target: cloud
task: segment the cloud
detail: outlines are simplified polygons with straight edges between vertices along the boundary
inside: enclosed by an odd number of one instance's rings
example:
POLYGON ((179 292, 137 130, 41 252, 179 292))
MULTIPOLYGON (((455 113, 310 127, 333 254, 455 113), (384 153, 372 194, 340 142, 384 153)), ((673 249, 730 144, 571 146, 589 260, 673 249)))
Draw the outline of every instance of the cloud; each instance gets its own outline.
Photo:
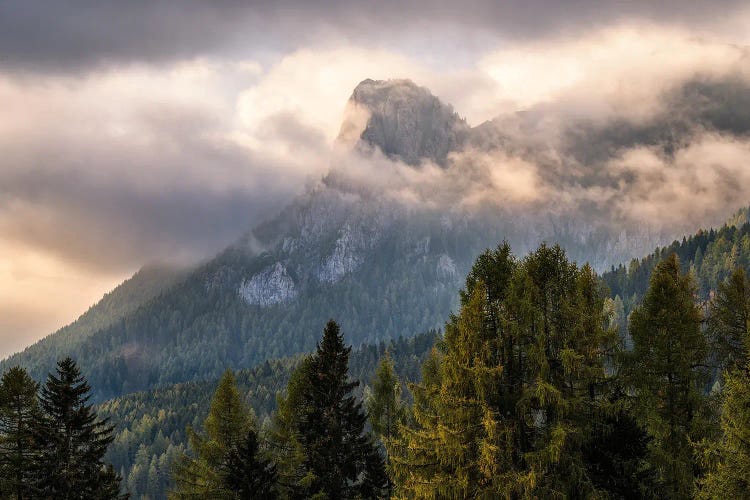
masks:
POLYGON ((686 28, 693 32, 718 36, 742 36, 747 31, 746 4, 738 0, 651 1, 641 0, 628 2, 581 0, 562 2, 551 0, 519 0, 456 2, 449 0, 404 3, 388 0, 374 4, 361 0, 254 2, 235 0, 208 3, 195 0, 137 0, 124 3, 113 0, 94 2, 23 0, 8 0, 3 3, 0 19, 0 45, 3 49, 2 65, 20 70, 68 72, 132 62, 166 63, 203 56, 210 57, 232 55, 272 57, 310 46, 325 44, 350 44, 376 46, 382 49, 408 51, 443 64, 442 55, 470 57, 491 41, 535 40, 577 34, 598 26, 617 24, 628 21, 655 23, 686 28))

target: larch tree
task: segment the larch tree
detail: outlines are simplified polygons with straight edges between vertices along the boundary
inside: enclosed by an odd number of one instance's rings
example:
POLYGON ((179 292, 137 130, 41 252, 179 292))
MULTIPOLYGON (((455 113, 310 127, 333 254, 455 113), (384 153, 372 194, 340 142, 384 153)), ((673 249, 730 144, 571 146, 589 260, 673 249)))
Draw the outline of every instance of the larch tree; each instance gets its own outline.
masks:
MULTIPOLYGON (((393 361, 390 355, 387 351, 378 364, 372 383, 372 392, 367 400, 367 407, 370 423, 374 434, 385 444, 397 436, 398 426, 404 415, 404 406, 401 396, 402 391, 400 382, 395 372, 393 361)), ((387 497, 391 497, 392 485, 389 478, 387 497)), ((386 467, 389 467, 389 459, 386 453, 386 467)))
POLYGON ((596 492, 587 474, 582 445, 590 434, 591 418, 606 403, 607 375, 604 362, 616 343, 616 330, 608 327, 602 288, 589 266, 579 270, 558 247, 542 246, 518 264, 505 244, 479 257, 461 294, 461 310, 447 322, 444 341, 426 364, 422 383, 412 387, 415 401, 410 421, 402 426, 400 438, 390 446, 399 498, 469 497, 474 498, 503 498, 569 496, 596 492))
POLYGON ((656 470, 662 493, 672 498, 685 498, 693 495, 696 476, 695 445, 704 435, 710 423, 705 419, 705 398, 707 342, 701 330, 702 314, 695 301, 695 286, 689 275, 682 274, 677 256, 673 254, 655 266, 649 287, 641 305, 632 312, 629 329, 633 340, 633 349, 629 361, 629 384, 636 397, 635 411, 640 423, 650 435, 649 453, 650 461, 656 470))
POLYGON ((750 319, 750 283, 743 268, 737 268, 728 278, 725 282, 721 283, 710 305, 707 331, 712 353, 718 362, 722 370, 731 370, 739 367, 743 368, 750 348, 748 330, 750 319))
POLYGON ((214 394, 208 415, 203 424, 205 435, 188 428, 188 434, 192 456, 184 455, 175 465, 173 476, 176 488, 168 496, 175 499, 206 498, 231 499, 236 497, 225 481, 229 456, 232 451, 237 449, 253 427, 253 422, 250 411, 243 402, 237 388, 235 378, 231 371, 227 370, 222 377, 214 394))
POLYGON ((702 482, 699 497, 708 499, 729 498, 745 499, 750 497, 750 339, 748 309, 750 288, 744 271, 739 267, 720 288, 711 306, 711 317, 709 321, 709 330, 716 357, 722 362, 723 374, 722 406, 720 420, 721 432, 719 438, 708 446, 707 452, 709 471, 702 482))

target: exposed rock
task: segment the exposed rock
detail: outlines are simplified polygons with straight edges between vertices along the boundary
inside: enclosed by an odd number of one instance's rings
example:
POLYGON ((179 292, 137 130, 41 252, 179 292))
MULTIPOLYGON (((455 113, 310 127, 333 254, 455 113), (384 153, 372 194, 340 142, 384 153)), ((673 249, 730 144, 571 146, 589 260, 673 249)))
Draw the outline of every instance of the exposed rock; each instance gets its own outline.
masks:
POLYGON ((248 304, 264 306, 268 306, 283 303, 287 303, 295 299, 298 294, 294 281, 288 273, 286 268, 282 263, 278 262, 276 264, 268 267, 248 280, 242 282, 239 292, 242 297, 248 304))
POLYGON ((460 148, 467 136, 469 127, 450 106, 443 103, 426 88, 418 86, 409 80, 398 80, 376 81, 367 78, 355 88, 348 107, 360 109, 358 113, 349 112, 341 128, 340 138, 349 142, 348 136, 352 135, 352 129, 361 128, 361 124, 354 124, 348 117, 357 115, 357 122, 362 120, 363 111, 369 116, 360 137, 360 146, 378 147, 387 156, 399 159, 410 165, 416 165, 425 159, 430 159, 441 165, 445 165, 448 153, 460 148))
POLYGON ((341 231, 340 237, 337 240, 333 253, 324 261, 318 274, 319 281, 326 283, 335 283, 343 277, 357 269, 363 262, 362 250, 368 245, 360 231, 355 231, 347 224, 341 231))
POLYGON ((437 274, 439 278, 454 278, 457 276, 457 272, 456 265, 452 258, 446 254, 441 254, 438 259, 437 266, 437 274))

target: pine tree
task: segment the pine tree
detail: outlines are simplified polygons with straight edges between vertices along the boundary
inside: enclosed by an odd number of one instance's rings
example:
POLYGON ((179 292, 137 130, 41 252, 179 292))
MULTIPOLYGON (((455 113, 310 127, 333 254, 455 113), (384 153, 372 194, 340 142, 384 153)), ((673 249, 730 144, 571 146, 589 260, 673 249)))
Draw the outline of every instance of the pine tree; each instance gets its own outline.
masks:
POLYGON ((104 464, 103 459, 108 446, 113 440, 113 427, 105 420, 99 419, 92 406, 88 404, 91 389, 74 361, 68 357, 57 363, 56 374, 49 374, 40 396, 40 404, 43 414, 36 431, 40 442, 38 465, 40 496, 44 498, 66 499, 91 498, 103 499, 120 497, 120 478, 109 465, 104 464))
POLYGON ((257 432, 254 429, 250 429, 243 440, 229 450, 223 481, 229 491, 233 492, 236 498, 244 500, 272 500, 277 498, 276 486, 277 482, 277 475, 275 466, 268 460, 261 456, 257 432))
POLYGON ((204 498, 229 499, 236 498, 225 482, 226 466, 230 453, 239 446, 253 427, 250 411, 242 401, 232 372, 228 369, 222 377, 214 394, 209 412, 204 422, 205 436, 188 427, 190 446, 194 456, 185 455, 178 460, 175 466, 173 477, 176 486, 169 496, 175 499, 204 498))
POLYGON ((22 367, 12 367, 4 373, 0 382, 0 497, 20 499, 33 498, 36 493, 34 486, 35 441, 34 436, 34 424, 39 418, 37 399, 38 385, 22 367))
MULTIPOLYGON (((351 348, 345 346, 338 325, 333 321, 329 321, 316 351, 298 374, 285 408, 280 409, 291 428, 286 431, 287 442, 276 443, 276 447, 291 451, 293 472, 299 477, 297 484, 288 485, 292 497, 337 499, 358 498, 376 498, 382 495, 387 483, 383 460, 371 435, 365 432, 366 415, 361 402, 352 393, 358 382, 348 380, 348 361, 351 348)), ((284 469, 290 467, 283 458, 279 462, 284 469)))
POLYGON ((707 351, 706 341, 700 329, 701 313, 694 300, 695 287, 689 276, 682 274, 677 256, 673 254, 657 265, 653 272, 648 290, 641 305, 633 311, 630 321, 630 330, 634 346, 630 359, 629 383, 636 396, 636 413, 640 423, 647 431, 651 439, 649 447, 650 461, 656 469, 663 494, 673 498, 685 498, 693 495, 695 464, 693 443, 698 442, 709 425, 704 417, 705 404, 704 389, 707 378, 705 367, 707 351))

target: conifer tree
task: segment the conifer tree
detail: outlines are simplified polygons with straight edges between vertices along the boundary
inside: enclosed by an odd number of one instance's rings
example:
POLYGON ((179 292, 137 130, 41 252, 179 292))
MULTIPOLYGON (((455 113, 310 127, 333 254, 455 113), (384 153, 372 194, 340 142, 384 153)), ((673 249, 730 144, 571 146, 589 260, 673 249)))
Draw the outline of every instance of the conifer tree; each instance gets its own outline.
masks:
POLYGON ((304 466, 305 454, 301 444, 298 438, 300 426, 300 421, 303 392, 308 389, 310 378, 310 363, 311 359, 307 357, 302 360, 300 364, 293 372, 287 387, 286 395, 280 395, 277 399, 277 410, 274 414, 268 436, 277 470, 279 492, 283 498, 297 498, 302 496, 303 484, 306 474, 304 466))
MULTIPOLYGON (((373 432, 384 444, 396 437, 399 423, 403 417, 404 412, 403 403, 401 399, 401 385, 395 372, 393 362, 388 351, 381 360, 372 383, 372 393, 367 402, 368 413, 373 432)), ((392 491, 392 485, 389 479, 386 497, 390 498, 392 491)), ((386 467, 389 460, 386 454, 386 467)))
POLYGON ((750 362, 742 369, 736 369, 725 375, 724 393, 721 416, 721 438, 709 453, 716 456, 713 466, 703 482, 699 497, 709 499, 750 499, 750 362))
POLYGON ((367 406, 370 422, 375 435, 385 441, 395 436, 398 424, 403 414, 403 403, 401 399, 401 385, 395 372, 393 361, 390 355, 387 351, 385 355, 379 362, 372 384, 372 393, 367 401, 367 406))
POLYGON ((750 284, 743 268, 737 268, 724 283, 720 284, 714 298, 711 302, 707 331, 711 346, 712 353, 719 362, 721 369, 729 371, 739 367, 742 369, 750 349, 750 335, 748 335, 748 322, 750 322, 750 284))
MULTIPOLYGON (((290 388, 288 399, 283 417, 291 427, 285 433, 290 442, 275 444, 284 449, 291 449, 292 466, 300 477, 297 483, 289 486, 291 497, 340 499, 357 498, 379 498, 387 484, 383 460, 371 435, 365 432, 366 415, 361 402, 351 392, 359 383, 348 379, 348 361, 351 348, 345 346, 338 325, 333 321, 329 321, 324 330, 323 337, 314 353, 294 381, 296 386, 290 388)), ((283 463, 282 468, 286 469, 288 465, 283 463)))
POLYGON ((225 481, 226 467, 230 454, 241 446, 241 442, 247 437, 247 433, 254 427, 250 411, 242 401, 232 372, 228 369, 222 377, 214 394, 208 415, 204 422, 205 436, 189 428, 188 434, 193 457, 185 455, 175 464, 173 476, 176 485, 169 498, 179 499, 204 498, 231 499, 235 497, 225 481))
POLYGON ((56 375, 50 373, 40 395, 40 405, 43 413, 36 430, 39 441, 38 472, 39 495, 43 498, 68 499, 89 498, 106 499, 120 497, 120 478, 109 465, 104 464, 103 459, 108 446, 113 440, 113 427, 105 420, 99 419, 89 401, 91 389, 74 361, 68 357, 57 363, 56 375))
POLYGON ((244 439, 231 448, 228 454, 223 480, 227 489, 233 493, 235 498, 245 500, 274 500, 277 496, 277 475, 275 466, 268 460, 261 455, 257 432, 253 429, 249 429, 244 439))
POLYGON ((3 374, 0 383, 0 497, 19 500, 33 498, 37 493, 34 487, 35 440, 34 435, 34 425, 39 417, 37 398, 38 385, 22 367, 12 367, 3 374))
POLYGON ((616 342, 616 330, 607 327, 603 293, 591 268, 580 269, 568 262, 561 248, 543 246, 518 264, 504 244, 497 251, 484 253, 477 261, 462 292, 460 313, 449 320, 440 350, 425 365, 425 380, 413 388, 415 403, 412 409, 413 420, 401 428, 401 437, 390 446, 399 498, 499 498, 569 496, 596 493, 587 473, 582 446, 591 431, 591 417, 606 404, 605 358, 616 342))
POLYGON ((656 470, 663 494, 673 498, 687 498, 694 493, 695 467, 693 443, 698 442, 710 424, 705 420, 704 387, 707 379, 705 367, 707 350, 705 338, 700 329, 701 313, 694 300, 695 287, 689 276, 682 274, 677 256, 673 254, 657 265, 653 272, 648 290, 641 305, 633 311, 630 321, 630 332, 633 339, 629 380, 636 397, 636 413, 641 424, 647 431, 651 439, 649 446, 650 461, 656 470))
POLYGON ((709 330, 713 344, 724 367, 721 416, 720 417, 721 435, 715 443, 710 443, 706 452, 709 464, 709 471, 702 483, 699 497, 708 499, 729 498, 750 498, 750 338, 748 310, 750 288, 744 271, 740 268, 734 272, 720 289, 712 303, 709 330))

